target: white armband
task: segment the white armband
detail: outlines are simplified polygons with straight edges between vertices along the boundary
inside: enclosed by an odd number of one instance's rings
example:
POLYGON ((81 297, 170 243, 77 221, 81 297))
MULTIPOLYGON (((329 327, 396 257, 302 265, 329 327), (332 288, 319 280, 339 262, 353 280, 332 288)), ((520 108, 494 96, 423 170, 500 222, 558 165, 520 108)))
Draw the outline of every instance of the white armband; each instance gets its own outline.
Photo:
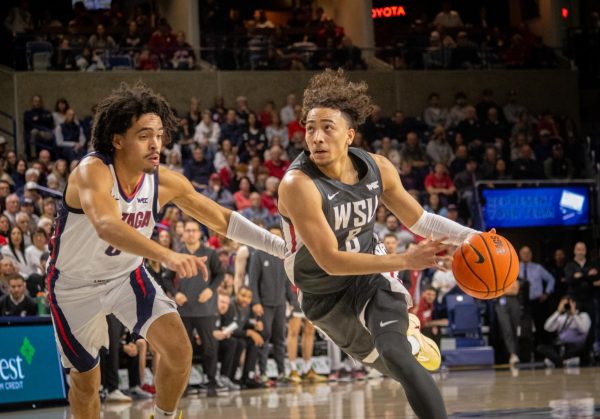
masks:
POLYGON ((241 243, 252 247, 283 259, 285 256, 285 243, 283 239, 256 225, 234 210, 231 214, 227 231, 227 237, 241 243))
POLYGON ((426 238, 431 237, 436 240, 446 237, 448 238, 446 241, 455 245, 460 246, 470 235, 479 233, 478 231, 461 225, 444 217, 424 211, 423 214, 413 226, 409 227, 410 231, 418 235, 426 238))

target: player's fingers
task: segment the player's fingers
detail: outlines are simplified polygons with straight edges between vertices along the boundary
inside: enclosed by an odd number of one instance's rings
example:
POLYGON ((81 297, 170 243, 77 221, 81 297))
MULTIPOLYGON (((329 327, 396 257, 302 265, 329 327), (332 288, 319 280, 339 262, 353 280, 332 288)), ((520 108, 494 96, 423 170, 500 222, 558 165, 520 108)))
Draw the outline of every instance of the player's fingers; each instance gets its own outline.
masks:
POLYGON ((195 259, 196 264, 197 266, 200 270, 202 274, 205 281, 208 281, 208 270, 206 264, 207 257, 205 256, 203 257, 199 257, 195 259))
POLYGON ((177 269, 177 273, 178 273, 180 277, 185 278, 189 277, 185 267, 185 263, 183 263, 179 265, 177 269))
POLYGON ((188 268, 190 273, 190 277, 196 276, 198 272, 198 269, 195 262, 194 261, 195 256, 194 258, 188 259, 186 261, 187 266, 188 264, 188 268))

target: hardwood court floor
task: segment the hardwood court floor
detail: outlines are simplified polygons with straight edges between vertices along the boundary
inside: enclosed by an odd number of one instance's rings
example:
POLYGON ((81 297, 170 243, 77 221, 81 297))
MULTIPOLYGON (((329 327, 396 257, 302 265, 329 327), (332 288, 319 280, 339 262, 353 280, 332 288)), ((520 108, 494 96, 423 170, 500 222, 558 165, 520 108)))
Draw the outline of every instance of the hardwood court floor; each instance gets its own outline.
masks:
MULTIPOLYGON (((600 417, 600 368, 577 368, 566 370, 503 370, 453 371, 434 375, 441 390, 450 416, 455 418, 472 417, 552 418, 591 417, 600 417)), ((364 382, 326 384, 307 386, 291 386, 262 390, 244 391, 212 399, 194 395, 183 399, 184 418, 259 419, 288 418, 292 419, 391 418, 414 417, 399 384, 389 379, 378 379, 364 382)), ((149 419, 153 401, 103 405, 103 419, 149 419)), ((68 409, 64 407, 0 414, 0 418, 29 419, 68 418, 68 409)))

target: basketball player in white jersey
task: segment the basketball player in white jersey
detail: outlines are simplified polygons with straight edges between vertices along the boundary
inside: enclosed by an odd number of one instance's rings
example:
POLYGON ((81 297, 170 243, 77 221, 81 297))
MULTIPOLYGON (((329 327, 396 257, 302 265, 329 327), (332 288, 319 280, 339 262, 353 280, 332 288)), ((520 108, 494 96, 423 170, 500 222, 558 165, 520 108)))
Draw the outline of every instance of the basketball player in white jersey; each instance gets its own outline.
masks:
POLYGON ((174 302, 167 298, 142 264, 143 258, 159 261, 183 278, 194 276, 201 270, 207 276, 205 261, 191 255, 176 253, 149 239, 161 206, 171 203, 210 228, 235 240, 284 258, 284 241, 196 192, 190 182, 180 174, 159 167, 160 148, 168 141, 168 133, 176 131, 176 119, 166 100, 141 84, 131 87, 124 84, 99 104, 95 115, 92 136, 94 152, 84 158, 69 177, 51 245, 51 253, 47 281, 52 317, 64 367, 71 369, 69 399, 74 418, 98 418, 100 413, 99 397, 100 373, 98 366, 98 352, 101 347, 109 345, 105 315, 112 313, 130 330, 146 339, 162 356, 155 378, 157 391, 154 418, 174 418, 179 400, 187 384, 192 361, 192 349, 174 302))

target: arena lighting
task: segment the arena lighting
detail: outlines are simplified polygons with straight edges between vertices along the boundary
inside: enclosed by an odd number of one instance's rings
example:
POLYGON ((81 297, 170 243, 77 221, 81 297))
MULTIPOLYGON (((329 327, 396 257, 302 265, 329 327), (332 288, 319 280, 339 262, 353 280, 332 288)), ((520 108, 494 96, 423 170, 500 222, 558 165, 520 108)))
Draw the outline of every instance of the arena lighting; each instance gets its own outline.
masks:
POLYGON ((393 17, 406 16, 405 6, 397 5, 399 6, 390 6, 384 7, 372 8, 372 19, 381 18, 389 18, 393 17))
POLYGON ((562 9, 561 7, 561 15, 563 19, 567 19, 569 15, 569 10, 567 8, 563 7, 562 9))

